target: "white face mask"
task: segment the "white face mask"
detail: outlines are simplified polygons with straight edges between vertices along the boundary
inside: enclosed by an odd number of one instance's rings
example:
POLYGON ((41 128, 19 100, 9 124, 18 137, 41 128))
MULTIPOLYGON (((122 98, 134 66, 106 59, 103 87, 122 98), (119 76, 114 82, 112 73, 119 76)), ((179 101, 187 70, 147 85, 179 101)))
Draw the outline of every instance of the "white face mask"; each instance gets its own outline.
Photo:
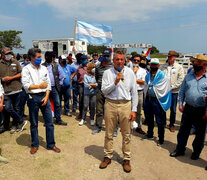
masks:
POLYGON ((12 55, 10 54, 6 55, 5 56, 5 60, 9 61, 10 59, 11 61, 12 55))
POLYGON ((93 73, 95 73, 95 68, 94 68, 90 71, 93 73))
POLYGON ((138 64, 133 63, 133 67, 138 67, 140 65, 138 64))

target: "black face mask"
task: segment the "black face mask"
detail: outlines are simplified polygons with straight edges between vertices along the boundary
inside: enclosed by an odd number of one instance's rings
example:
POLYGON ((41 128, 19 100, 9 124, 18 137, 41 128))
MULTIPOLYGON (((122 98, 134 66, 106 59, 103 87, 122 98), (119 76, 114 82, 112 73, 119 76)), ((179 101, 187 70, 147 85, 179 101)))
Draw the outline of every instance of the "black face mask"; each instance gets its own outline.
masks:
POLYGON ((66 59, 63 59, 62 62, 63 65, 66 65, 66 59))
POLYGON ((193 65, 193 68, 195 72, 198 72, 202 70, 203 68, 203 66, 201 66, 193 65))
POLYGON ((50 58, 46 58, 46 62, 49 63, 53 62, 52 61, 52 59, 50 58))
POLYGON ((151 72, 156 72, 158 69, 158 67, 152 67, 150 68, 151 72))

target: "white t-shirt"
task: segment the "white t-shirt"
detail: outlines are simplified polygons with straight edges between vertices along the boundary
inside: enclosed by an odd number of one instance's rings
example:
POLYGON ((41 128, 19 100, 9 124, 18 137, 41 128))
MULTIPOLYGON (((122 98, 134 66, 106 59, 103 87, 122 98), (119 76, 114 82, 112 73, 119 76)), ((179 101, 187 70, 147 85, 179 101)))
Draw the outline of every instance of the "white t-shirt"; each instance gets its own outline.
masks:
POLYGON ((168 72, 167 76, 170 80, 171 76, 172 66, 168 66, 167 69, 168 67, 168 72))
POLYGON ((1 97, 4 93, 4 91, 3 87, 1 83, 1 80, 0 83, 0 103, 1 101, 1 97))
MULTIPOLYGON (((136 80, 141 80, 145 81, 145 77, 147 73, 148 72, 144 69, 140 67, 139 68, 136 73, 135 76, 136 74, 136 80)), ((144 85, 137 84, 137 90, 143 90, 144 89, 144 85)))

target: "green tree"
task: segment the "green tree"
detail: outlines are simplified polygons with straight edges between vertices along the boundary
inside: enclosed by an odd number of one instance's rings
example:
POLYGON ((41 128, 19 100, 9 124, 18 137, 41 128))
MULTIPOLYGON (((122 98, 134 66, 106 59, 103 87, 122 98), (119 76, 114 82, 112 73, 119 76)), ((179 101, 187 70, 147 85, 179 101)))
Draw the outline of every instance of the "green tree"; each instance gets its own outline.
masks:
POLYGON ((21 43, 22 41, 19 35, 20 33, 21 35, 22 31, 10 30, 6 31, 0 31, 0 50, 1 48, 6 46, 7 47, 19 49, 25 48, 24 47, 21 43))
POLYGON ((132 51, 134 52, 131 52, 132 57, 133 56, 139 53, 135 52, 137 51, 132 51))
POLYGON ((87 46, 88 54, 91 54, 96 53, 100 54, 106 49, 108 48, 105 46, 99 46, 89 45, 87 46))
POLYGON ((152 54, 158 54, 160 51, 154 46, 152 46, 151 53, 152 54))

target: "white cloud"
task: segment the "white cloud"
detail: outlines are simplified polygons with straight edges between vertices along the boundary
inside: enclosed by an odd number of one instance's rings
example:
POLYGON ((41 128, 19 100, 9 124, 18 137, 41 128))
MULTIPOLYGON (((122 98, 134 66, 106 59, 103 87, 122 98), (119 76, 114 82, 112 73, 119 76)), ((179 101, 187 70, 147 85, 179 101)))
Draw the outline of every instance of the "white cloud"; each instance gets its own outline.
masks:
POLYGON ((123 21, 121 20, 137 21, 149 18, 149 14, 152 14, 158 11, 164 10, 168 8, 184 8, 193 4, 194 3, 207 2, 207 0, 129 0, 89 0, 38 0, 32 1, 34 0, 28 0, 29 4, 44 3, 52 7, 57 17, 64 18, 77 18, 83 20, 94 20, 99 22, 106 21, 123 21))
POLYGON ((9 16, 7 16, 0 14, 0 22, 5 22, 5 21, 9 22, 7 21, 12 22, 22 20, 20 18, 9 16))

